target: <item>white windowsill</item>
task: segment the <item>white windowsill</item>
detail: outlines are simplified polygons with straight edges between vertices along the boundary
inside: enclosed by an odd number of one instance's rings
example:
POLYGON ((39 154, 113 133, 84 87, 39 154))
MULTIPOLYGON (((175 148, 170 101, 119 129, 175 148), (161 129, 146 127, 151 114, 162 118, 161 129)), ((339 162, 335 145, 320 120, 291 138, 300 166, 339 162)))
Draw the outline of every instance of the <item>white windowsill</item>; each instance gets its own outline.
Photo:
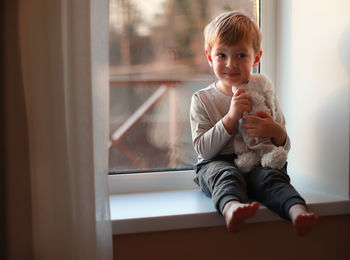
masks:
MULTIPOLYGON (((126 176, 110 176, 110 206, 113 234, 121 234, 136 233, 169 230, 217 226, 223 226, 224 222, 223 217, 216 212, 211 199, 206 197, 192 182, 187 182, 193 178, 193 172, 179 172, 177 173, 167 173, 160 175, 156 173, 144 174, 140 175, 138 174, 126 176), (128 193, 121 187, 125 187, 125 181, 131 182, 130 177, 138 190, 131 190, 132 193, 128 193), (148 190, 142 190, 138 184, 145 183, 148 190), (153 182, 156 177, 160 182, 164 181, 163 185, 153 182), (115 194, 115 188, 122 194, 115 194), (183 181, 187 185, 182 185, 179 179, 183 181), (178 182, 174 182, 175 178, 178 182), (152 183, 155 187, 151 187, 152 183)), ((350 202, 349 198, 343 197, 312 191, 299 189, 299 191, 308 203, 309 208, 319 216, 328 216, 335 215, 350 214, 350 202)), ((256 216, 247 222, 251 223, 282 220, 278 216, 261 205, 256 216)))

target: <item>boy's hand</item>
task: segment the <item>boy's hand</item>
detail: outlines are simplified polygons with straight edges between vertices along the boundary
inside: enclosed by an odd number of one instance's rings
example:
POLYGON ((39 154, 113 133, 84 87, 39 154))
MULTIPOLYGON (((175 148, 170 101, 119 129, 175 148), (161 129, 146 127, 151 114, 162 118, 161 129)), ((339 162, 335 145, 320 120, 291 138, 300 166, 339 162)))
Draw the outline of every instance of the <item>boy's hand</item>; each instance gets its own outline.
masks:
POLYGON ((251 98, 250 96, 246 94, 244 89, 239 89, 237 90, 236 90, 233 96, 228 114, 236 121, 239 121, 243 116, 244 112, 250 112, 252 108, 251 107, 251 98))
POLYGON ((224 116, 223 121, 223 123, 228 133, 233 134, 235 133, 237 124, 239 120, 243 117, 244 112, 250 112, 252 108, 251 107, 251 100, 250 96, 245 93, 245 90, 241 89, 238 89, 234 94, 232 98, 230 107, 228 113, 224 116))
POLYGON ((276 146, 283 146, 285 143, 287 135, 285 130, 283 126, 276 122, 267 112, 263 111, 257 111, 256 114, 258 115, 245 115, 242 117, 248 121, 241 124, 247 134, 251 137, 260 137, 271 138, 273 142, 276 146))

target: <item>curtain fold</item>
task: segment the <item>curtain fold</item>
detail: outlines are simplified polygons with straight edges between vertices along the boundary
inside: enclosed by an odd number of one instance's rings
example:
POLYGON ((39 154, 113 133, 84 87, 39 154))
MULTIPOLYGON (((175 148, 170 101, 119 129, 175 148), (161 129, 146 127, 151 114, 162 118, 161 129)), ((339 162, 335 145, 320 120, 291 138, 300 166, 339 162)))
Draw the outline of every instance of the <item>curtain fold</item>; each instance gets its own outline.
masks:
MULTIPOLYGON (((8 102, 14 104, 18 101, 23 109, 22 116, 27 119, 24 137, 28 144, 25 156, 29 161, 25 170, 28 175, 27 185, 28 189, 19 193, 31 202, 23 217, 31 221, 29 235, 31 239, 26 241, 29 247, 27 259, 112 259, 112 236, 109 209, 107 178, 108 167, 109 105, 108 40, 108 0, 71 1, 67 0, 53 1, 39 0, 11 1, 5 3, 16 2, 15 9, 19 24, 8 29, 15 33, 18 49, 14 51, 18 56, 17 71, 9 71, 5 73, 18 73, 21 83, 17 93, 22 92, 22 99, 15 100, 14 95, 8 102)), ((14 207, 12 199, 6 207, 14 207)), ((18 175, 13 181, 20 181, 22 177, 18 175)), ((7 238, 11 236, 12 231, 8 230, 7 238)), ((5 88, 12 88, 9 83, 5 88)), ((19 207, 23 207, 20 201, 19 207)))
POLYGON ((3 152, 1 157, 0 190, 1 207, 0 212, 1 216, 0 220, 1 240, 0 259, 32 259, 31 196, 30 183, 28 133, 22 74, 21 73, 21 64, 19 43, 18 20, 18 1, 7 0, 0 3, 0 7, 2 20, 1 27, 1 59, 2 63, 1 76, 1 94, 2 116, 0 121, 4 123, 1 129, 0 136, 2 140, 1 147, 3 152))

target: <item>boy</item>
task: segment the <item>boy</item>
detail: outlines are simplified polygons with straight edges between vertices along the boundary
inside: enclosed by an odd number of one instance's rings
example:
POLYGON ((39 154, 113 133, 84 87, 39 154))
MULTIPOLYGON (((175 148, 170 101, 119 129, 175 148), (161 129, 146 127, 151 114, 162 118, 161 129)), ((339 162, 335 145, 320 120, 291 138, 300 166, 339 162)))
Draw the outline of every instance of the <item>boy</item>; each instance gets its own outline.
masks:
POLYGON ((257 111, 255 115, 247 115, 252 110, 251 98, 243 89, 235 87, 251 79, 251 69, 258 66, 262 53, 260 48, 261 34, 255 23, 249 17, 237 12, 227 12, 220 15, 206 26, 204 33, 205 41, 205 51, 209 64, 218 80, 206 88, 198 91, 192 96, 190 116, 193 144, 198 156, 195 181, 206 195, 212 198, 218 212, 224 216, 227 228, 230 232, 239 232, 244 226, 245 220, 254 216, 259 207, 259 202, 286 219, 291 220, 298 235, 306 235, 316 224, 318 219, 316 215, 308 211, 304 200, 292 186, 286 170, 286 165, 280 170, 259 165, 247 173, 242 173, 237 167, 234 162, 235 155, 233 149, 234 138, 238 132, 239 121, 242 117, 246 121, 240 125, 250 137, 269 138, 276 147, 283 147, 287 153, 290 148, 290 142, 284 126, 285 122, 280 107, 276 103, 276 113, 280 115, 276 121, 266 111, 257 111))

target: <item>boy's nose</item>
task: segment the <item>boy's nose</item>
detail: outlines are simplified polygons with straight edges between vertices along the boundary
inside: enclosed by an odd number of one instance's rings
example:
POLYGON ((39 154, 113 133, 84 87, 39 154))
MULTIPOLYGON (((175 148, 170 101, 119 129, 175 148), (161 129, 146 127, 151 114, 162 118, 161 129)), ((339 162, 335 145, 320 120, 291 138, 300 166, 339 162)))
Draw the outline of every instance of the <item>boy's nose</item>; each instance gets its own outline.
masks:
POLYGON ((227 60, 227 67, 229 68, 233 68, 237 67, 236 60, 235 62, 234 58, 229 57, 227 60))

